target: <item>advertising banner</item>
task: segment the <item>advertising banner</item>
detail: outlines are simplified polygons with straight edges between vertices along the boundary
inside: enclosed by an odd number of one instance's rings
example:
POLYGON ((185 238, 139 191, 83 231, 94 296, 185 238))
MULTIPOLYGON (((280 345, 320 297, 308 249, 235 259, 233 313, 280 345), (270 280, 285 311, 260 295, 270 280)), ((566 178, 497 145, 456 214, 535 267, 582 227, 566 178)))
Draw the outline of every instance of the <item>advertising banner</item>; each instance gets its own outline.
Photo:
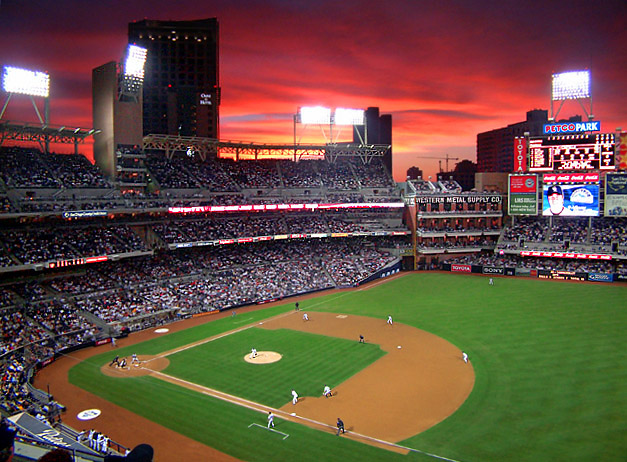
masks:
POLYGON ((508 211, 509 215, 537 215, 537 175, 510 175, 508 183, 509 200, 508 201, 508 211))
POLYGON ((622 132, 619 136, 618 146, 617 146, 616 150, 615 165, 618 170, 627 170, 627 132, 622 132))
POLYGON ((604 215, 618 217, 627 216, 627 175, 615 174, 607 173, 605 180, 605 192, 604 215))
POLYGON ((492 274, 503 275, 504 273, 504 268, 502 267, 496 267, 484 266, 482 269, 482 273, 485 274, 492 274))
POLYGON ((415 199, 416 203, 430 204, 449 203, 465 203, 469 204, 482 203, 501 203, 501 196, 496 194, 492 195, 488 194, 484 194, 480 195, 457 195, 435 196, 417 196, 415 199))
POLYGON ((600 174, 595 172, 593 173, 570 173, 548 174, 543 174, 543 179, 544 183, 598 183, 600 179, 600 174))
POLYGON ((605 254, 592 254, 573 252, 540 251, 520 251, 519 254, 523 257, 536 257, 559 258, 579 259, 600 260, 608 261, 612 260, 612 256, 605 254))
POLYGON ((464 272, 471 273, 472 269, 471 265, 467 265, 451 264, 451 271, 454 272, 464 272))
POLYGON ((25 412, 23 412, 12 416, 8 419, 23 432, 37 440, 43 443, 52 444, 67 449, 89 454, 97 454, 89 448, 59 431, 25 412))
POLYGON ((614 274, 608 273, 589 273, 588 276, 588 281, 605 282, 613 282, 614 278, 614 274))
POLYGON ((543 279, 566 280, 587 281, 587 273, 581 273, 573 271, 550 270, 546 270, 540 269, 537 273, 537 277, 543 279))
POLYGON ((527 171, 527 142, 526 138, 522 137, 515 137, 514 142, 514 171, 519 172, 523 172, 527 171))

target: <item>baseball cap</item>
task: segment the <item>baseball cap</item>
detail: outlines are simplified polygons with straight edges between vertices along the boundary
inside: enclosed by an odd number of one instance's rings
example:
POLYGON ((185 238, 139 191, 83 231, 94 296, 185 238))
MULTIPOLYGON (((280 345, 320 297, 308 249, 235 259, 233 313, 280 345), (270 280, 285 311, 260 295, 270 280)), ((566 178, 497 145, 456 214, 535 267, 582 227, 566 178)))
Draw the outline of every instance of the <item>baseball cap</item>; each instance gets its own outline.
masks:
POLYGON ((563 195, 563 191, 560 185, 552 185, 548 188, 547 195, 548 196, 555 194, 563 195))

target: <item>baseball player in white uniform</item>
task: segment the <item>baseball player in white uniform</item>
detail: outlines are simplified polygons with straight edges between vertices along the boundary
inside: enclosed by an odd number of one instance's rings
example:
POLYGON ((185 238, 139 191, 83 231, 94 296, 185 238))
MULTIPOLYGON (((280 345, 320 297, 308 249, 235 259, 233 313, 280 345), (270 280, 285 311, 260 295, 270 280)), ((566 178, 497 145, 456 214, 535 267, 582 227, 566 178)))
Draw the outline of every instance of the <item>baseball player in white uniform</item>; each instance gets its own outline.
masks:
POLYGON ((274 424, 273 419, 274 421, 274 416, 272 412, 270 411, 269 411, 267 419, 268 421, 267 427, 270 428, 270 427, 274 428, 274 424))
POLYGON ((308 321, 309 319, 308 314, 306 313, 303 314, 303 319, 304 321, 308 321))
POLYGON ((136 353, 133 353, 132 356, 131 364, 135 364, 135 363, 139 364, 140 362, 136 353))
POLYGON ((257 350, 254 348, 252 348, 250 356, 250 359, 256 358, 257 354, 257 350))
POLYGON ((298 399, 298 394, 294 391, 296 390, 292 390, 291 392, 293 397, 292 402, 295 405, 297 403, 298 399))
POLYGON ((392 325, 393 323, 392 317, 393 316, 389 315, 387 320, 387 324, 392 325))
POLYGON ((462 356, 465 363, 468 363, 468 355, 464 352, 462 352, 462 356))
POLYGON ((330 387, 327 384, 324 388, 323 393, 323 395, 327 398, 333 395, 332 394, 330 387))

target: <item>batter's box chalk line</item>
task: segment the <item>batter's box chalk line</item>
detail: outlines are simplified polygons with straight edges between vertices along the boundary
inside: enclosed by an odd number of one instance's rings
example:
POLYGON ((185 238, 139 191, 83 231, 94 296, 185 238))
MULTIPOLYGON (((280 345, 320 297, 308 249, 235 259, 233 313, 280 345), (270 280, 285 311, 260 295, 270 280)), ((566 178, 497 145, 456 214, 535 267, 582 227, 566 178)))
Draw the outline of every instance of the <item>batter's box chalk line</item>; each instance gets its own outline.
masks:
POLYGON ((283 435, 283 437, 282 439, 284 440, 289 437, 289 434, 284 433, 280 431, 255 423, 251 423, 248 427, 249 428, 253 426, 257 427, 276 433, 283 435))

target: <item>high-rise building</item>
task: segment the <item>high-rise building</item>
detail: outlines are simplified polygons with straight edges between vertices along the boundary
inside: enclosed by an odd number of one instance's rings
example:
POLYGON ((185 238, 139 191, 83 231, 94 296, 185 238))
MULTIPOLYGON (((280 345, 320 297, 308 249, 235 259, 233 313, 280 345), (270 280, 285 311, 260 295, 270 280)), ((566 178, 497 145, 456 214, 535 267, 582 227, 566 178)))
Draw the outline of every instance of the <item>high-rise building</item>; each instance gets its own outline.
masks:
POLYGON ((219 111, 220 97, 219 74, 219 26, 216 17, 202 20, 180 21, 142 20, 128 24, 129 42, 147 48, 147 56, 143 89, 143 134, 162 134, 219 138, 219 111))
MULTIPOLYGON (((353 143, 379 144, 392 145, 392 114, 380 114, 379 107, 368 107, 365 111, 364 115, 365 119, 365 126, 354 126, 353 139, 353 143)), ((392 148, 383 156, 382 161, 390 173, 392 173, 392 148)))
POLYGON ((477 172, 512 172, 514 169, 514 138, 518 136, 522 137, 526 131, 532 136, 538 136, 542 135, 542 125, 548 123, 548 110, 536 109, 527 112, 526 121, 513 124, 486 132, 477 134, 477 172))
MULTIPOLYGON (((500 128, 478 134, 476 147, 477 157, 477 172, 505 172, 510 173, 514 171, 514 138, 524 136, 527 131, 531 137, 543 136, 543 125, 549 123, 547 110, 535 109, 527 112, 525 121, 509 125, 503 128, 500 128)), ((581 116, 573 116, 567 121, 581 121, 581 116)))

